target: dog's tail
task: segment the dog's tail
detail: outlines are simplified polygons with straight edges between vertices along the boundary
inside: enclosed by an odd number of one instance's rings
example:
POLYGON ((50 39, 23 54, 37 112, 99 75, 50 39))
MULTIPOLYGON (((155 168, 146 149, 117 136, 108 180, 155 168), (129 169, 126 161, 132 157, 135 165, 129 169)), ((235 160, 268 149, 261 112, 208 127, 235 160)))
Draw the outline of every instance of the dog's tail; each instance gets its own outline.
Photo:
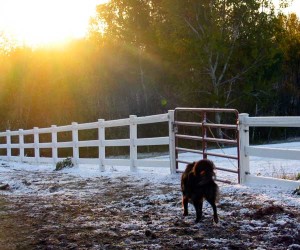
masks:
POLYGON ((188 186, 188 178, 190 171, 191 173, 195 164, 195 162, 191 163, 189 163, 186 167, 186 168, 181 177, 181 188, 184 193, 187 190, 188 186))
POLYGON ((197 162, 192 162, 194 163, 189 163, 186 167, 185 172, 187 173, 191 172, 193 168, 196 163, 197 162))

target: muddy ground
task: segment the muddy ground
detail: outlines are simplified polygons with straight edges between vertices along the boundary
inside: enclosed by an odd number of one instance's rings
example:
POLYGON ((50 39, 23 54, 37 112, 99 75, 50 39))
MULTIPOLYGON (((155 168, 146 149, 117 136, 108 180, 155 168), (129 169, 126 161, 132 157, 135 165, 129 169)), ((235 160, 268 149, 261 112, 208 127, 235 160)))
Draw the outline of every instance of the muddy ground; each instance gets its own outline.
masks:
POLYGON ((0 191, 0 250, 22 249, 285 249, 300 249, 300 212, 298 207, 288 206, 263 196, 259 197, 248 189, 235 188, 224 184, 220 184, 221 193, 218 208, 220 219, 219 226, 212 223, 212 210, 208 205, 204 206, 204 218, 200 223, 195 224, 195 214, 191 205, 190 215, 182 218, 181 197, 179 179, 174 182, 157 183, 150 180, 132 176, 80 178, 58 172, 48 173, 35 172, 29 173, 20 172, 6 174, 8 182, 14 180, 8 190, 0 191))

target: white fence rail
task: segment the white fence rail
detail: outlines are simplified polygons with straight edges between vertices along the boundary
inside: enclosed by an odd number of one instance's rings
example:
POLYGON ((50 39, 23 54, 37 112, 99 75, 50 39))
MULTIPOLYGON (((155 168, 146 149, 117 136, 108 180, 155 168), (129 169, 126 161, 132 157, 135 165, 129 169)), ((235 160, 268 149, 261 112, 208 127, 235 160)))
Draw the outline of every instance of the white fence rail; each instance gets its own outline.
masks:
POLYGON ((240 144, 240 183, 244 184, 247 183, 260 185, 261 184, 267 184, 278 185, 278 186, 291 188, 298 187, 300 183, 299 181, 295 181, 285 180, 274 178, 264 177, 251 175, 250 156, 254 156, 270 158, 274 158, 294 160, 300 160, 300 150, 290 149, 283 149, 273 148, 254 146, 249 145, 249 127, 300 127, 300 117, 251 117, 247 114, 239 114, 239 122, 240 144))
MULTIPOLYGON (((59 126, 53 125, 49 128, 36 128, 24 130, 0 132, 0 140, 2 138, 0 145, 0 149, 6 149, 6 155, 0 155, 2 160, 38 163, 51 163, 55 164, 64 158, 58 157, 58 149, 65 148, 72 148, 72 157, 75 164, 98 164, 101 171, 105 171, 105 166, 129 166, 132 171, 135 171, 137 167, 163 167, 170 168, 170 173, 176 173, 175 141, 175 137, 173 129, 174 117, 174 111, 170 110, 167 114, 163 114, 144 117, 139 117, 132 115, 126 119, 113 120, 107 121, 100 119, 96 122, 80 124, 74 122, 70 125, 64 126, 59 126), (140 146, 152 146, 155 145, 169 145, 170 160, 138 159, 138 152, 137 148, 140 146), (164 137, 142 138, 137 138, 137 126, 143 124, 162 123, 164 122, 168 123, 168 135, 164 137), (118 127, 129 126, 129 138, 123 139, 105 139, 105 133, 106 128, 118 127), (115 159, 107 158, 105 154, 107 147, 122 147, 124 146, 129 147, 130 155, 128 159, 115 159), (90 140, 79 141, 79 130, 98 129, 98 139, 90 140), (86 147, 98 147, 98 158, 80 158, 79 153, 79 149, 86 147), (71 132, 73 140, 61 142, 58 141, 58 132, 71 132), (51 142, 41 143, 39 137, 43 134, 51 134, 51 142), (41 149, 50 149, 52 152, 52 157, 40 157, 41 149), (24 136, 33 135, 33 143, 24 143, 24 136), (25 149, 33 149, 34 153, 34 157, 29 157, 25 155, 25 149), (12 155, 12 149, 19 149, 19 155, 12 155), (18 143, 12 143, 12 137, 18 137, 18 143)), ((249 183, 278 185, 282 187, 286 186, 290 188, 299 186, 299 181, 290 181, 251 175, 251 169, 249 157, 254 156, 272 158, 300 160, 300 150, 283 149, 253 146, 249 145, 249 127, 300 127, 300 117, 251 117, 247 114, 239 114, 239 142, 240 150, 239 154, 240 158, 240 183, 245 184, 249 183)))
POLYGON ((129 166, 133 172, 138 167, 168 167, 173 174, 175 170, 174 157, 174 138, 172 130, 172 124, 174 117, 174 111, 170 111, 166 114, 162 114, 144 117, 139 117, 132 115, 126 119, 113 120, 107 121, 100 119, 96 122, 91 123, 79 124, 74 122, 70 125, 64 126, 59 126, 53 125, 49 128, 35 128, 27 130, 21 129, 17 131, 12 131, 8 130, 0 133, 0 138, 5 137, 6 143, 0 144, 0 149, 6 149, 6 155, 1 155, 0 158, 2 160, 38 163, 51 163, 55 164, 64 158, 58 158, 58 149, 63 148, 72 148, 73 154, 72 158, 75 164, 99 164, 101 171, 105 171, 105 166, 115 165, 120 166, 129 166), (170 160, 138 159, 138 146, 152 146, 154 145, 169 145, 170 160), (144 124, 161 123, 168 122, 169 134, 164 137, 142 138, 137 138, 137 125, 144 124), (105 147, 119 147, 126 146, 130 148, 130 155, 129 159, 114 159, 106 158, 105 151, 105 147), (113 127, 121 127, 124 126, 129 126, 129 130, 130 138, 126 139, 115 139, 107 140, 105 137, 105 129, 113 127), (83 147, 98 147, 98 158, 79 158, 79 148, 83 147), (91 129, 98 129, 98 139, 92 140, 79 141, 78 136, 80 130, 89 130, 91 129), (72 132, 72 141, 58 142, 58 132, 72 132), (40 157, 40 149, 51 149, 52 153, 52 157, 40 157), (51 142, 40 143, 40 134, 51 134, 51 142), (24 136, 33 135, 34 143, 24 143, 24 136), (25 154, 25 149, 34 149, 34 157, 27 157, 25 154), (12 156, 12 149, 19 149, 19 156, 12 156), (12 143, 12 136, 18 137, 18 143, 12 143))

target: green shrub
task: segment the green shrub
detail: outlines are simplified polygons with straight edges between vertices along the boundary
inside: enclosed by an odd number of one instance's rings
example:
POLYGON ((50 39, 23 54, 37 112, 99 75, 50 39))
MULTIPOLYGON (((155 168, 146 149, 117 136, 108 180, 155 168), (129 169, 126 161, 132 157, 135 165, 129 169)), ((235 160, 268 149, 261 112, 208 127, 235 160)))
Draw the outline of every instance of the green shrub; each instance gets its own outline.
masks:
POLYGON ((72 168, 74 165, 71 158, 69 157, 68 157, 62 161, 58 162, 57 162, 56 166, 55 171, 57 171, 61 170, 65 168, 72 168))
POLYGON ((300 195, 300 186, 294 190, 293 193, 293 194, 300 195))

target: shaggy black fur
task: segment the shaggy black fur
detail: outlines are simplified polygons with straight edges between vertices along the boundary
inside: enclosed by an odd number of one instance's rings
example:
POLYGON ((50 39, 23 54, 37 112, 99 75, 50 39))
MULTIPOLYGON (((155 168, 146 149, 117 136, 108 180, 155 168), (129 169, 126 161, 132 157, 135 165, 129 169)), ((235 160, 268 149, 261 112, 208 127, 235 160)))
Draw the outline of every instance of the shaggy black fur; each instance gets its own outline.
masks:
POLYGON ((215 182, 215 171, 214 173, 215 166, 213 162, 207 159, 204 159, 197 162, 192 163, 187 165, 186 169, 181 178, 181 187, 183 195, 182 202, 184 210, 184 216, 188 215, 188 202, 191 201, 195 207, 196 213, 196 223, 201 220, 202 214, 203 200, 206 199, 213 208, 213 213, 214 222, 217 223, 219 221, 217 213, 216 202, 218 198, 219 191, 218 186, 215 182))

